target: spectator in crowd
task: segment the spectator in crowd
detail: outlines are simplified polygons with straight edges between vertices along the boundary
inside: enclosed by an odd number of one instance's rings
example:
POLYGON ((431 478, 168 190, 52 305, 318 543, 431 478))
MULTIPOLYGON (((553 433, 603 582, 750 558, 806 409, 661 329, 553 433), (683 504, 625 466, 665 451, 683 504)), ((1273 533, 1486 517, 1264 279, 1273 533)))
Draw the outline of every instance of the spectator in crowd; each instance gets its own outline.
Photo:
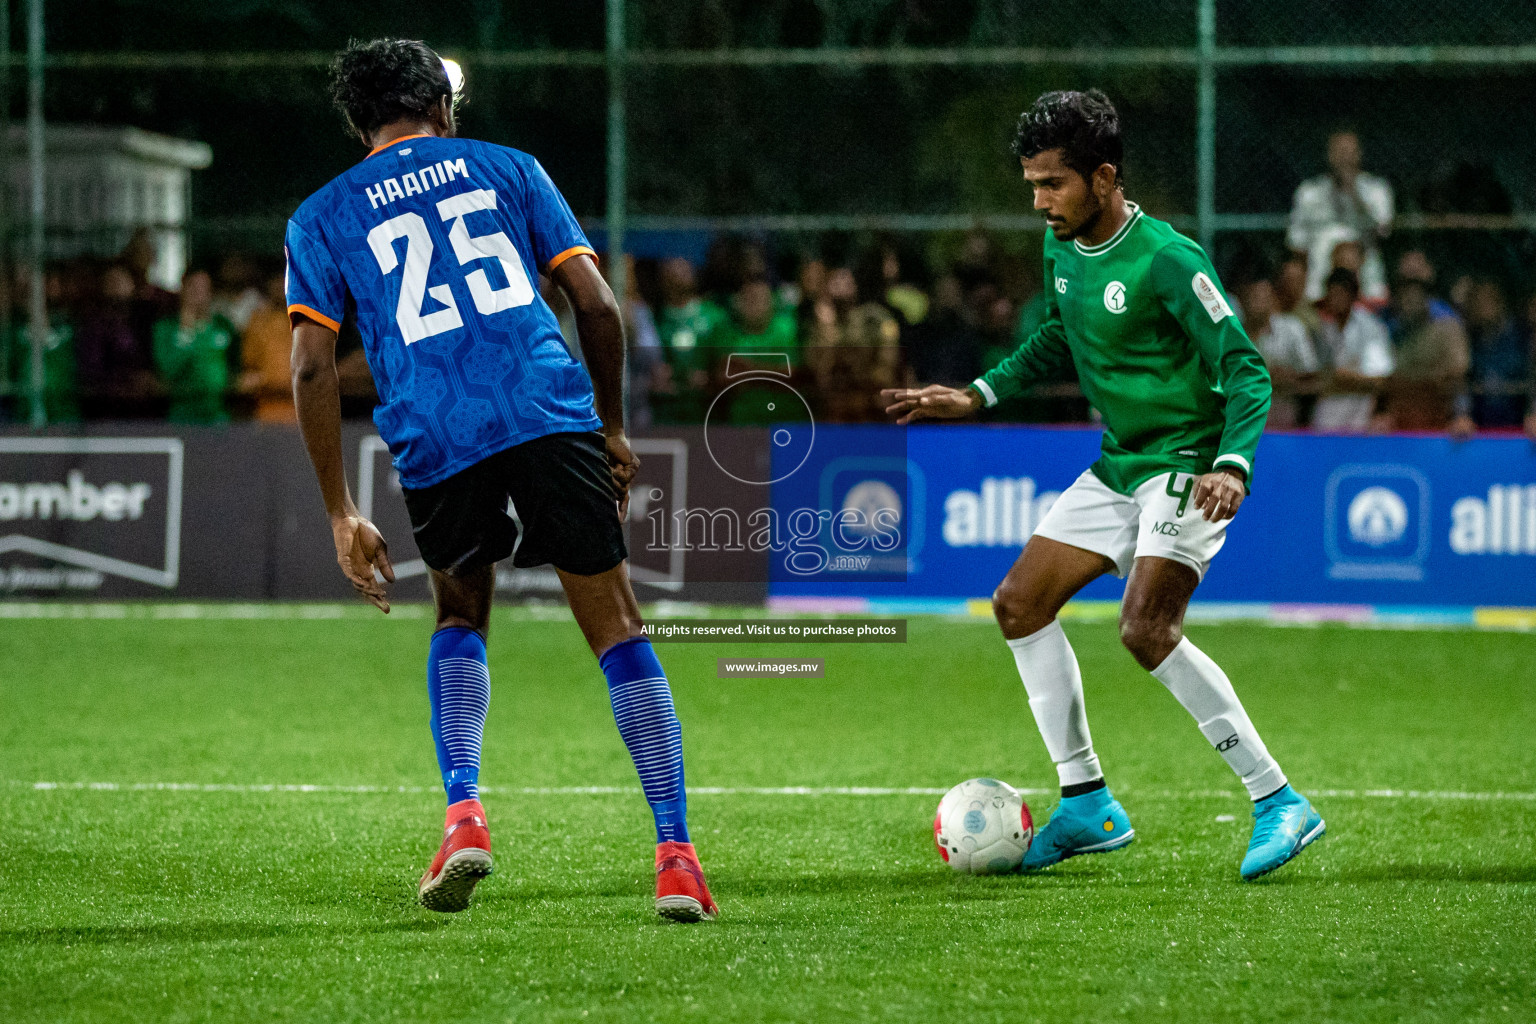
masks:
MULTIPOLYGON (((80 419, 76 364, 75 329, 70 317, 63 272, 57 267, 50 267, 45 276, 45 291, 47 306, 47 327, 42 340, 42 409, 48 423, 75 423, 80 419)), ((21 422, 30 422, 37 397, 33 372, 33 340, 27 301, 30 291, 30 275, 18 275, 15 293, 20 301, 17 315, 13 315, 10 333, 6 346, 4 378, 11 396, 12 419, 21 422)))
POLYGON ((1387 386, 1386 411, 1392 430, 1443 430, 1452 425, 1456 397, 1464 392, 1469 359, 1467 338, 1460 319, 1453 315, 1437 315, 1431 305, 1433 278, 1418 272, 1417 276, 1399 276, 1394 283, 1391 324, 1395 369, 1387 386))
POLYGON ((794 314, 778 308, 772 288, 766 278, 755 278, 744 283, 731 298, 730 315, 717 323, 708 336, 708 341, 717 361, 737 352, 769 352, 787 354, 792 366, 800 363, 800 348, 794 314))
MULTIPOLYGON (((1016 335, 1019 319, 1019 309, 994 277, 978 280, 969 290, 966 296, 966 304, 981 336, 984 356, 988 361, 996 357, 999 362, 1018 347, 1020 342, 1016 335)), ((982 368, 977 365, 977 376, 982 368)))
POLYGON ((650 308, 643 299, 636 261, 632 255, 625 255, 626 280, 623 322, 628 351, 626 366, 628 378, 628 417, 630 429, 636 431, 647 429, 652 425, 653 417, 650 401, 651 387, 663 362, 657 326, 650 308))
POLYGON ((730 316, 716 326, 709 337, 709 350, 714 359, 715 393, 728 397, 729 403, 722 421, 740 425, 765 424, 791 418, 773 399, 781 394, 776 389, 752 383, 732 388, 732 380, 750 367, 781 374, 799 367, 801 355, 794 314, 778 306, 772 287, 764 277, 745 281, 730 300, 730 316))
POLYGON ((997 261, 997 248, 990 234, 982 228, 976 227, 967 233, 950 271, 959 279, 963 290, 968 290, 982 279, 996 281, 997 277, 993 267, 997 261))
POLYGON ((1432 290, 1427 299, 1430 313, 1435 318, 1450 317, 1461 321, 1461 316, 1455 305, 1434 293, 1433 289, 1437 279, 1436 269, 1421 249, 1411 249, 1401 255, 1396 266, 1395 277, 1401 280, 1417 280, 1426 283, 1432 290))
POLYGON ((734 235, 725 235, 714 240, 707 251, 700 276, 699 289, 703 294, 712 298, 723 307, 746 281, 769 277, 769 266, 762 244, 734 235))
POLYGON ((883 303, 897 315, 901 325, 908 326, 920 324, 928 314, 930 303, 930 296, 904 273, 905 267, 899 246, 893 241, 884 240, 874 249, 874 257, 878 262, 883 303))
POLYGON ((213 313, 222 317, 234 327, 237 333, 243 336, 251 317, 268 300, 262 288, 258 287, 259 270, 245 254, 236 252, 227 255, 220 261, 212 307, 213 313))
POLYGON ((1282 261, 1274 278, 1276 312, 1294 316, 1303 323, 1311 336, 1316 336, 1319 324, 1316 307, 1307 297, 1308 268, 1306 256, 1293 253, 1282 261))
POLYGON ((693 265, 687 260, 679 257, 665 260, 659 270, 660 309, 656 324, 662 360, 653 371, 651 390, 652 413, 657 422, 678 423, 701 423, 707 404, 711 358, 705 348, 713 329, 728 316, 720 306, 698 295, 693 265))
POLYGON ((242 369, 239 390, 255 397, 254 419, 271 423, 293 423, 297 421, 292 389, 290 364, 292 347, 290 318, 286 308, 285 273, 277 272, 267 277, 262 305, 250 313, 241 339, 240 354, 242 369))
POLYGON ((958 386, 968 384, 982 373, 985 340, 966 304, 960 280, 952 274, 946 274, 936 282, 929 310, 923 322, 903 333, 906 344, 906 359, 915 380, 958 386))
POLYGON ((1239 290, 1243 326, 1263 357, 1269 370, 1274 389, 1267 425, 1275 429, 1297 429, 1305 425, 1301 392, 1314 390, 1319 361, 1312 336, 1298 317, 1279 311, 1273 282, 1261 277, 1246 283, 1239 290))
POLYGON ((160 390, 149 345, 134 329, 135 284, 131 273, 120 261, 107 264, 93 293, 84 301, 78 321, 76 353, 83 407, 88 418, 116 418, 147 415, 160 390))
MULTIPOLYGON (((1330 256, 1329 272, 1339 269, 1349 270, 1359 280, 1366 262, 1366 250, 1363 244, 1357 237, 1347 236, 1339 239, 1333 246, 1330 256)), ((1388 307, 1390 296, 1384 290, 1379 296, 1370 296, 1362 294, 1359 301, 1373 312, 1381 315, 1388 307)))
POLYGON ((230 383, 230 361, 236 333, 228 321, 212 312, 213 289, 211 276, 205 269, 191 269, 183 277, 178 314, 155 323, 153 334, 153 350, 156 365, 170 395, 169 419, 175 423, 198 424, 225 423, 229 418, 224 406, 224 395, 230 383))
POLYGON ((1357 135, 1351 130, 1337 130, 1329 136, 1327 147, 1328 173, 1302 182, 1294 196, 1287 239, 1291 249, 1307 257, 1309 269, 1307 299, 1320 300, 1325 292, 1325 279, 1333 270, 1332 255, 1339 241, 1352 240, 1362 243, 1363 257, 1358 274, 1362 298, 1377 303, 1387 298, 1387 281, 1378 244, 1389 233, 1394 213, 1393 187, 1383 178, 1362 171, 1362 148, 1357 135))
POLYGON ((130 304, 132 329, 143 351, 150 352, 155 325, 162 320, 176 315, 178 307, 178 295, 153 283, 148 275, 159 255, 152 230, 140 227, 134 232, 117 261, 128 270, 133 282, 134 294, 130 304))
POLYGON ((805 362, 812 374, 825 416, 832 421, 854 422, 880 418, 883 412, 878 396, 880 389, 897 386, 901 379, 901 330, 896 318, 875 296, 860 294, 854 275, 846 268, 838 268, 829 275, 826 294, 817 307, 811 336, 804 352, 805 362))
POLYGON ((1313 411, 1312 428, 1325 431, 1366 431, 1373 426, 1377 403, 1377 392, 1395 367, 1389 331, 1383 321, 1359 302, 1359 286, 1355 274, 1341 268, 1329 273, 1323 298, 1317 304, 1320 322, 1317 348, 1320 361, 1329 378, 1326 394, 1319 399, 1313 411))
POLYGON ((1526 418, 1528 393, 1531 387, 1531 339, 1510 314, 1503 285, 1494 278, 1480 278, 1471 286, 1467 308, 1467 326, 1471 344, 1469 390, 1459 399, 1456 432, 1461 436, 1469 436, 1478 429, 1519 427, 1526 418))
POLYGON ((802 340, 810 336, 817 306, 825 296, 829 270, 824 259, 807 254, 800 262, 795 274, 795 283, 793 287, 794 309, 798 335, 802 340))

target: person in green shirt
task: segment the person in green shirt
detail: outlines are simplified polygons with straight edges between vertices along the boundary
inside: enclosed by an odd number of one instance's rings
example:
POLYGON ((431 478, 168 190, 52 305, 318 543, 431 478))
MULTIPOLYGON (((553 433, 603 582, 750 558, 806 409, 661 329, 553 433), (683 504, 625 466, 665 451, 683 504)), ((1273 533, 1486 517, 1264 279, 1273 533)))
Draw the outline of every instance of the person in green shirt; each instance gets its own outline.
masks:
MULTIPOLYGON (((716 364, 713 368, 718 380, 738 370, 725 365, 732 355, 784 356, 791 371, 800 365, 800 345, 796 320, 792 312, 779 307, 767 279, 755 278, 744 283, 731 298, 731 315, 716 323, 707 336, 708 352, 716 364)), ((774 385, 764 384, 734 388, 730 394, 730 405, 723 418, 717 410, 712 416, 734 425, 764 425, 785 419, 784 413, 772 400, 774 385)))
POLYGON ((153 328, 153 351, 156 367, 170 395, 169 420, 174 423, 197 424, 218 424, 229 421, 223 399, 229 385, 235 333, 233 326, 222 316, 211 313, 213 294, 211 276, 204 270, 191 270, 183 278, 178 317, 159 320, 153 328))
MULTIPOLYGON (((51 315, 43 349, 43 404, 47 424, 76 423, 80 420, 73 325, 59 314, 51 315)), ((31 331, 28 323, 13 323, 8 345, 6 375, 11 395, 12 420, 30 423, 33 398, 31 331)))
POLYGON ((789 356, 792 365, 798 365, 800 346, 794 314, 778 306, 770 285, 764 278, 747 281, 732 297, 730 315, 716 322, 705 337, 717 360, 732 352, 764 352, 783 353, 789 356))
POLYGON ((694 268, 687 259, 676 257, 664 261, 659 269, 659 284, 662 300, 655 319, 662 360, 654 375, 650 393, 653 418, 658 423, 683 424, 702 423, 709 401, 710 369, 709 335, 728 315, 721 306, 698 295, 694 268))
POLYGON ((1046 868, 1070 856, 1121 849, 1135 838, 1128 816, 1108 790, 1088 730, 1078 664, 1056 615, 1068 599, 1105 572, 1129 577, 1121 609, 1120 637, 1138 662, 1171 691, 1244 784, 1254 801, 1255 827, 1239 874, 1252 880, 1285 864, 1325 831, 1322 816, 1287 782, 1221 669, 1183 635, 1187 603, 1224 540, 1227 525, 1244 501, 1272 391, 1262 359, 1232 311, 1202 248, 1125 199, 1119 115, 1102 92, 1044 93, 1020 120, 1014 148, 1048 226, 1043 254, 1046 307, 1041 325, 1002 363, 965 388, 890 389, 882 393, 899 422, 966 417, 1074 364, 1085 395, 1104 417, 1101 457, 1056 501, 993 596, 993 606, 1062 786, 1062 800, 1025 855, 1025 870, 1046 868))

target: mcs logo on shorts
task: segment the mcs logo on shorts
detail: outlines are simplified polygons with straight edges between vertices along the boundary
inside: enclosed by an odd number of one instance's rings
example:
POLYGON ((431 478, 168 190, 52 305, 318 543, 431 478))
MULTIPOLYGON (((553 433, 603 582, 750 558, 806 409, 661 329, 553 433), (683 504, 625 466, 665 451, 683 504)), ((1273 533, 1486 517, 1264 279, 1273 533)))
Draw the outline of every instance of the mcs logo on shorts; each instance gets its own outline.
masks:
POLYGON ((1356 464, 1338 467, 1327 480, 1325 500, 1325 546, 1329 562, 1328 575, 1334 579, 1422 580, 1430 546, 1430 488, 1427 479, 1413 466, 1389 464, 1356 464))

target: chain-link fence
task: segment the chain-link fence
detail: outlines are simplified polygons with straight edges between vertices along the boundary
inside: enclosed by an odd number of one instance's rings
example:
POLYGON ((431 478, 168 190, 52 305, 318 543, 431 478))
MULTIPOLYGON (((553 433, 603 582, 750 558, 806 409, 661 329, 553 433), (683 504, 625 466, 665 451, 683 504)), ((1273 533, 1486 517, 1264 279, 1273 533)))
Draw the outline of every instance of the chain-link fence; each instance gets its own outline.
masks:
MULTIPOLYGON (((1360 139, 1364 170, 1390 183, 1396 216, 1376 245, 1384 267, 1417 247, 1438 267, 1442 292, 1464 272, 1498 278, 1511 305, 1531 288, 1536 148, 1519 114, 1536 98, 1536 6, 1519 1, 1371 0, 1345 5, 1310 0, 1282 5, 1246 0, 1099 0, 1069 5, 1013 0, 624 0, 506 4, 493 0, 437 5, 294 2, 227 4, 48 3, 41 112, 50 125, 124 125, 209 144, 212 163, 191 173, 191 205, 178 224, 191 265, 217 267, 230 253, 248 253, 260 273, 280 258, 283 221, 302 199, 361 155, 326 99, 326 61, 349 36, 418 35, 466 67, 463 133, 536 153, 600 242, 621 231, 627 250, 652 259, 676 253, 698 260, 722 232, 759 238, 769 270, 789 282, 803 253, 852 266, 878 241, 901 250, 914 284, 930 295, 984 227, 1003 299, 1024 308, 1035 289, 1039 226, 1007 147, 1016 114, 1044 89, 1100 86, 1117 102, 1126 128, 1128 192, 1147 209, 1206 242, 1229 280, 1269 272, 1287 252, 1286 226, 1298 185, 1326 171, 1329 133, 1348 127, 1360 139)), ((61 261, 51 301, 61 309, 99 288, 99 276, 135 227, 153 223, 141 210, 102 224, 50 191, 47 255, 61 261)), ((24 133, 6 134, 10 253, 27 257, 24 133)), ((25 116, 24 4, 12 0, 8 117, 18 126, 25 116)), ((20 381, 21 338, 6 345, 12 392, 20 381)), ((642 271, 645 297, 658 294, 642 271)))

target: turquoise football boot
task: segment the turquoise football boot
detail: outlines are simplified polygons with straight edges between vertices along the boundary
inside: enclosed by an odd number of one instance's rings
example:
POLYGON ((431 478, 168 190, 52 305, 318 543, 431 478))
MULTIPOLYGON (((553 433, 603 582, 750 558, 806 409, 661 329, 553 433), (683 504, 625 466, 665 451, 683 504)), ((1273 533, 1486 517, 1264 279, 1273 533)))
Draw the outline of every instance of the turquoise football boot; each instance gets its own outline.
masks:
POLYGON ((1295 857, 1305 848, 1325 833, 1325 822, 1308 800, 1287 784, 1275 793, 1255 803, 1253 813, 1255 821, 1252 837, 1240 869, 1243 880, 1252 880, 1274 871, 1295 857))
POLYGON ((1040 870, 1077 855, 1108 852, 1122 848, 1134 841, 1135 833, 1124 809, 1106 787, 1089 793, 1062 799, 1045 826, 1038 830, 1023 859, 1022 871, 1040 870))

